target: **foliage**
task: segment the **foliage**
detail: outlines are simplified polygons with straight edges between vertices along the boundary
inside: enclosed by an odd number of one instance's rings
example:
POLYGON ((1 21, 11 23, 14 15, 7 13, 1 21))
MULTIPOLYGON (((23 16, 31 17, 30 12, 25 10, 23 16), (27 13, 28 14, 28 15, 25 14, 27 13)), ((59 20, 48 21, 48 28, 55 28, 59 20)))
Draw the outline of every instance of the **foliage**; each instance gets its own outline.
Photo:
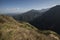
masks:
MULTIPOLYGON (((56 38, 53 38, 48 35, 47 37, 45 34, 44 34, 40 32, 38 32, 38 29, 28 23, 24 22, 20 22, 20 23, 16 21, 11 17, 7 16, 0 16, 0 20, 1 18, 0 23, 0 40, 56 40, 56 38), (6 17, 7 17, 7 18, 6 19, 6 17), (2 20, 3 20, 3 21, 2 22, 2 20)), ((45 32, 44 31, 44 33, 45 33, 45 32)), ((58 36, 58 38, 59 38, 59 37, 58 36)))

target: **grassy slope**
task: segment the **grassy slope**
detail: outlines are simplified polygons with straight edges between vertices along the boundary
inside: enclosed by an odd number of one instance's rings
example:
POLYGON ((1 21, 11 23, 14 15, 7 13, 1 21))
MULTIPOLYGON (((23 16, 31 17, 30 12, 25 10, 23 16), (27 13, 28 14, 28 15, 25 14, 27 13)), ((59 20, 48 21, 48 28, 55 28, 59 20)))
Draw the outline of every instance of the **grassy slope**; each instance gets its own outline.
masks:
MULTIPOLYGON (((20 22, 20 23, 15 21, 12 17, 1 15, 0 16, 0 40, 54 40, 58 39, 59 40, 59 38, 57 38, 57 35, 55 39, 54 37, 56 36, 52 37, 51 36, 50 34, 53 34, 53 31, 52 33, 49 31, 37 31, 39 30, 33 27, 33 26, 28 23, 24 22, 20 22), (49 35, 46 35, 47 34, 49 35)), ((54 34, 56 34, 55 32, 54 34)))

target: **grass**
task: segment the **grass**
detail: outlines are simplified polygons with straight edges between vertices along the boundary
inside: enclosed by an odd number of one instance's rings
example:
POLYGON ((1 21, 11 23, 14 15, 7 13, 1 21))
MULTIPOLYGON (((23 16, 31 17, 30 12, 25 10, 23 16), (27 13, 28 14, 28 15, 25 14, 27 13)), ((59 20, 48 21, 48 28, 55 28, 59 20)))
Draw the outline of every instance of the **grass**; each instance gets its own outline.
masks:
MULTIPOLYGON (((0 19, 0 40, 56 40, 56 39, 49 36, 49 34, 54 34, 55 36, 55 32, 49 31, 39 31, 38 29, 26 22, 18 22, 11 17, 7 16, 2 16, 1 14, 0 19), (47 36, 47 34, 48 34, 48 35, 47 36)), ((58 36, 57 35, 57 37, 58 37, 58 36)))

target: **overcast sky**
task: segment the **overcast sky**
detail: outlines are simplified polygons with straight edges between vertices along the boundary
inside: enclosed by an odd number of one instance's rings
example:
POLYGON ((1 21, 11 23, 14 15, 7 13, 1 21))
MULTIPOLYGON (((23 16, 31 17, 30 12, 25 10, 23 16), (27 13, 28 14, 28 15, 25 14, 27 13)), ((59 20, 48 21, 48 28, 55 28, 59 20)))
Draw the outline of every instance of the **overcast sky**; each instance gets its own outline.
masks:
POLYGON ((60 0, 0 0, 0 13, 18 13, 27 11, 33 9, 40 10, 45 8, 49 8, 56 5, 60 5, 60 0))

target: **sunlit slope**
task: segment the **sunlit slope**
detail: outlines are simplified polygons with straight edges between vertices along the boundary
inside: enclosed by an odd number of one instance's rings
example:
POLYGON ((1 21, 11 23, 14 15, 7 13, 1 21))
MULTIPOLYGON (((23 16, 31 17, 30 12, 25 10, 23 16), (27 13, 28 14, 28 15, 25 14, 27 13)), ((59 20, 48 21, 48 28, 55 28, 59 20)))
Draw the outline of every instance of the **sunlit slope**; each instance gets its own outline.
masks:
POLYGON ((51 32, 48 33, 47 31, 40 31, 37 29, 36 28, 28 23, 25 22, 20 22, 20 23, 14 20, 12 17, 9 17, 9 16, 0 15, 0 40, 59 40, 59 36, 56 33, 53 34, 53 32, 52 33, 51 32), (47 34, 48 34, 48 35, 47 34), (55 34, 55 35, 54 35, 55 34))

